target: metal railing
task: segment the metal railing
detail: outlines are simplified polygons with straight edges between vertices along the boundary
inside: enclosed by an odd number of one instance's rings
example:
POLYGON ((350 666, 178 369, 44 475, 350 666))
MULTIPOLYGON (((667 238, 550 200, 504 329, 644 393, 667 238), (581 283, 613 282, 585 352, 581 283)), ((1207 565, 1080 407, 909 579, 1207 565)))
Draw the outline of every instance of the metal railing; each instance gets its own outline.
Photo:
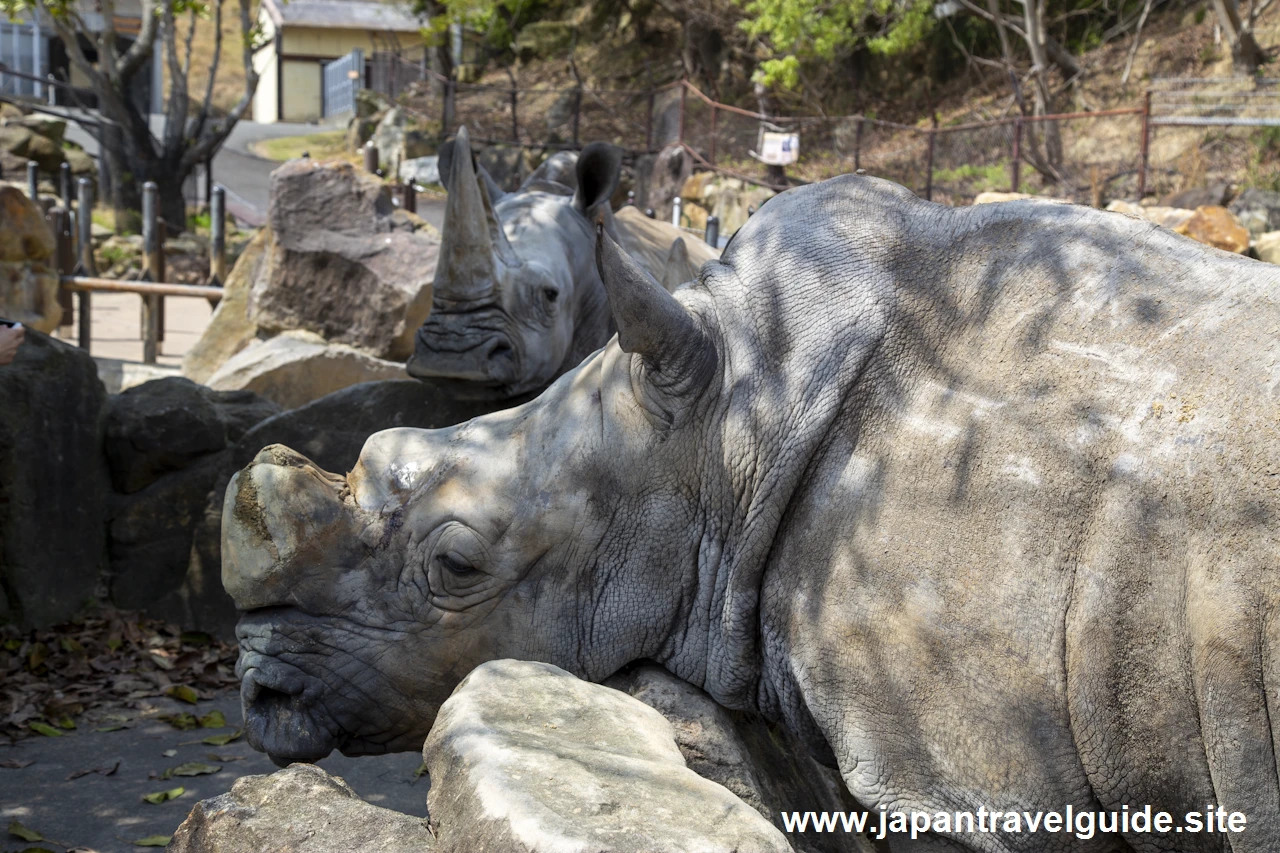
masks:
POLYGON ((348 112, 354 112, 356 94, 364 85, 365 62, 362 48, 356 48, 343 57, 324 64, 322 68, 322 116, 328 118, 348 112))

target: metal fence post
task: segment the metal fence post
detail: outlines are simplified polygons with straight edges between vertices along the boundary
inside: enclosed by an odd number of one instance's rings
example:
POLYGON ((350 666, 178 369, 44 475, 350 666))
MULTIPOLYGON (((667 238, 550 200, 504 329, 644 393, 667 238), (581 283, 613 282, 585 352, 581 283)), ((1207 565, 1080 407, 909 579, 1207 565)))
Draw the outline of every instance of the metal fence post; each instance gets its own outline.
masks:
POLYGON ((718 248, 719 232, 719 221, 718 217, 714 215, 710 215, 707 220, 704 241, 714 248, 718 248))
POLYGON ((652 88, 650 88, 647 98, 646 129, 646 139, 645 148, 647 152, 653 150, 653 118, 655 103, 655 94, 652 88))
POLYGON ((211 231, 210 254, 210 285, 224 286, 227 276, 225 235, 226 221, 225 190, 220 184, 213 188, 210 201, 211 231))
MULTIPOLYGON (((78 270, 81 275, 93 277, 97 275, 96 264, 93 253, 92 233, 93 187, 90 179, 81 177, 78 181, 78 217, 80 250, 78 270)), ((92 319, 91 294, 88 290, 77 292, 78 332, 79 346, 87 352, 91 350, 92 319)))
MULTIPOLYGON (((158 211, 158 188, 155 182, 147 181, 143 187, 142 201, 144 262, 151 281, 158 283, 160 244, 157 219, 158 211)), ((148 294, 142 297, 142 309, 141 314, 143 343, 143 362, 150 364, 157 363, 158 348, 160 297, 154 294, 148 294)))
POLYGON ((683 145, 685 141, 685 122, 686 114, 687 86, 682 79, 680 85, 681 89, 680 100, 678 130, 678 142, 683 145))
POLYGON ((580 84, 575 90, 573 119, 572 128, 572 140, 575 147, 579 146, 582 96, 582 88, 580 84))
POLYGON ((1145 94, 1143 109, 1141 115, 1141 138, 1137 196, 1139 201, 1146 195, 1146 179, 1149 163, 1150 115, 1151 108, 1152 92, 1148 89, 1145 94))
POLYGON ((73 200, 72 189, 72 177, 70 164, 64 161, 60 166, 60 192, 64 207, 70 211, 73 200))
POLYGON ((520 142, 518 122, 518 95, 516 87, 513 85, 510 91, 510 99, 512 126, 512 141, 517 144, 520 142))
POLYGON ((647 218, 654 219, 656 218, 656 211, 650 207, 645 209, 644 214, 647 218))
POLYGON ((374 144, 373 140, 369 140, 365 145, 363 149, 363 165, 365 170, 371 174, 377 172, 379 165, 379 155, 378 150, 374 144))
POLYGON ((672 214, 672 224, 678 227, 681 221, 682 207, 682 199, 680 196, 676 196, 673 201, 672 214))
POLYGON ((855 143, 854 160, 855 172, 861 168, 860 159, 860 155, 863 131, 864 118, 858 117, 855 127, 855 143))
POLYGON ((926 200, 932 201, 934 161, 937 131, 936 127, 937 123, 936 113, 933 118, 933 123, 928 132, 927 157, 926 170, 927 168, 925 195, 926 200))
POLYGON ((412 179, 404 179, 402 186, 402 208, 407 211, 412 213, 416 213, 416 189, 412 179))
POLYGON ((28 190, 29 196, 33 202, 38 202, 38 196, 39 192, 38 185, 39 181, 38 170, 38 165, 34 160, 29 160, 27 164, 27 172, 28 190))
POLYGON ((1011 183, 1011 191, 1015 193, 1019 191, 1020 175, 1021 145, 1023 123, 1021 117, 1016 117, 1014 123, 1014 132, 1012 144, 1011 183))

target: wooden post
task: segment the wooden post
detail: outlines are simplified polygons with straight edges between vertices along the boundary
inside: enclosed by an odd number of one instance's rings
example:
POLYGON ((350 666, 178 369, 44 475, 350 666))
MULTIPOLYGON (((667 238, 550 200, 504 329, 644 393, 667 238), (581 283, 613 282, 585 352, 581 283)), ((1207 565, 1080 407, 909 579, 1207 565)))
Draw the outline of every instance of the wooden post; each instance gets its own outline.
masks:
MULTIPOLYGON (((79 275, 93 277, 98 276, 93 252, 92 233, 92 213, 94 205, 92 180, 81 177, 78 181, 78 220, 80 236, 80 255, 77 269, 79 275)), ((81 291, 76 294, 77 301, 79 346, 87 352, 91 350, 92 319, 91 292, 81 291)))
POLYGON ((715 167, 717 142, 717 109, 714 103, 711 105, 710 118, 710 133, 709 162, 712 167, 715 167))
MULTIPOLYGON (((204 199, 205 209, 210 209, 212 202, 213 176, 212 170, 213 160, 211 157, 205 161, 203 172, 204 192, 204 199)), ((307 156, 304 151, 303 157, 307 156)))
MULTIPOLYGON (((71 232, 70 212, 67 208, 59 206, 51 209, 46 219, 55 237, 55 265, 60 276, 73 274, 75 265, 74 238, 71 232)), ((58 301, 61 312, 59 327, 64 334, 68 334, 73 324, 74 305, 71 292, 60 285, 58 292, 58 301)))
POLYGON ((1020 175, 1021 144, 1023 123, 1021 117, 1016 117, 1014 124, 1014 132, 1012 144, 1011 185, 1011 191, 1015 193, 1019 191, 1020 175))
POLYGON ((38 196, 39 192, 38 185, 39 180, 38 173, 38 165, 35 161, 29 160, 27 166, 28 193, 32 201, 38 203, 38 196))
POLYGON ((1139 202, 1146 195, 1146 179, 1149 163, 1150 118, 1152 94, 1151 90, 1147 90, 1145 94, 1143 110, 1141 114, 1141 139, 1137 194, 1139 202))
MULTIPOLYGON (((158 189, 156 183, 148 180, 143 187, 142 203, 143 211, 143 240, 145 271, 153 283, 163 281, 158 277, 162 247, 157 220, 158 208, 158 189)), ((159 330, 160 297, 154 293, 142 297, 141 323, 143 342, 143 362, 151 364, 157 363, 159 330)))
POLYGON ((407 211, 412 213, 416 213, 416 189, 411 179, 404 179, 402 186, 402 208, 407 211))
POLYGON ((226 224, 225 189, 219 185, 213 188, 210 200, 211 230, 210 253, 210 285, 224 286, 227 277, 226 260, 226 241, 225 232, 226 224))

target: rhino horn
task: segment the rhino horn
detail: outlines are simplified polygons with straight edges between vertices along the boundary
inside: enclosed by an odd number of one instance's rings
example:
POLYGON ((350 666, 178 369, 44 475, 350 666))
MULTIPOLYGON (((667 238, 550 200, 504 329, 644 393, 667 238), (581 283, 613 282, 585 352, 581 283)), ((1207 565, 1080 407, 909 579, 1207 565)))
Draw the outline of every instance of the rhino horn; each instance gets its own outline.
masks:
POLYGON ((607 294, 621 350, 642 356, 649 386, 662 397, 700 391, 709 379, 716 362, 715 348, 702 324, 681 303, 624 251, 606 227, 602 215, 597 223, 596 263, 607 294))
POLYGON ((299 454, 279 444, 265 447, 246 468, 235 474, 227 489, 222 516, 222 582, 239 610, 296 603, 311 590, 330 588, 335 578, 320 576, 360 535, 352 509, 341 500, 346 484, 342 477, 324 471, 299 454))
POLYGON ((450 301, 465 302, 483 299, 490 295, 496 282, 498 262, 514 264, 515 258, 495 213, 487 186, 478 174, 472 158, 468 134, 465 128, 460 128, 455 139, 441 158, 442 172, 447 183, 448 194, 443 225, 442 244, 434 284, 434 296, 450 301))

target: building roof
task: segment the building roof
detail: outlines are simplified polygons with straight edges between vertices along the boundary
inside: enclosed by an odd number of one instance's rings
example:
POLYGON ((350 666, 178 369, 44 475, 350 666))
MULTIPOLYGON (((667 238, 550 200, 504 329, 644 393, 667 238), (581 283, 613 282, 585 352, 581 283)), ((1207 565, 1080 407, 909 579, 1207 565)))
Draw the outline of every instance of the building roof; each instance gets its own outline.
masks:
POLYGON ((307 27, 399 32, 418 32, 423 24, 403 5, 375 0, 262 0, 262 5, 277 27, 307 27))

